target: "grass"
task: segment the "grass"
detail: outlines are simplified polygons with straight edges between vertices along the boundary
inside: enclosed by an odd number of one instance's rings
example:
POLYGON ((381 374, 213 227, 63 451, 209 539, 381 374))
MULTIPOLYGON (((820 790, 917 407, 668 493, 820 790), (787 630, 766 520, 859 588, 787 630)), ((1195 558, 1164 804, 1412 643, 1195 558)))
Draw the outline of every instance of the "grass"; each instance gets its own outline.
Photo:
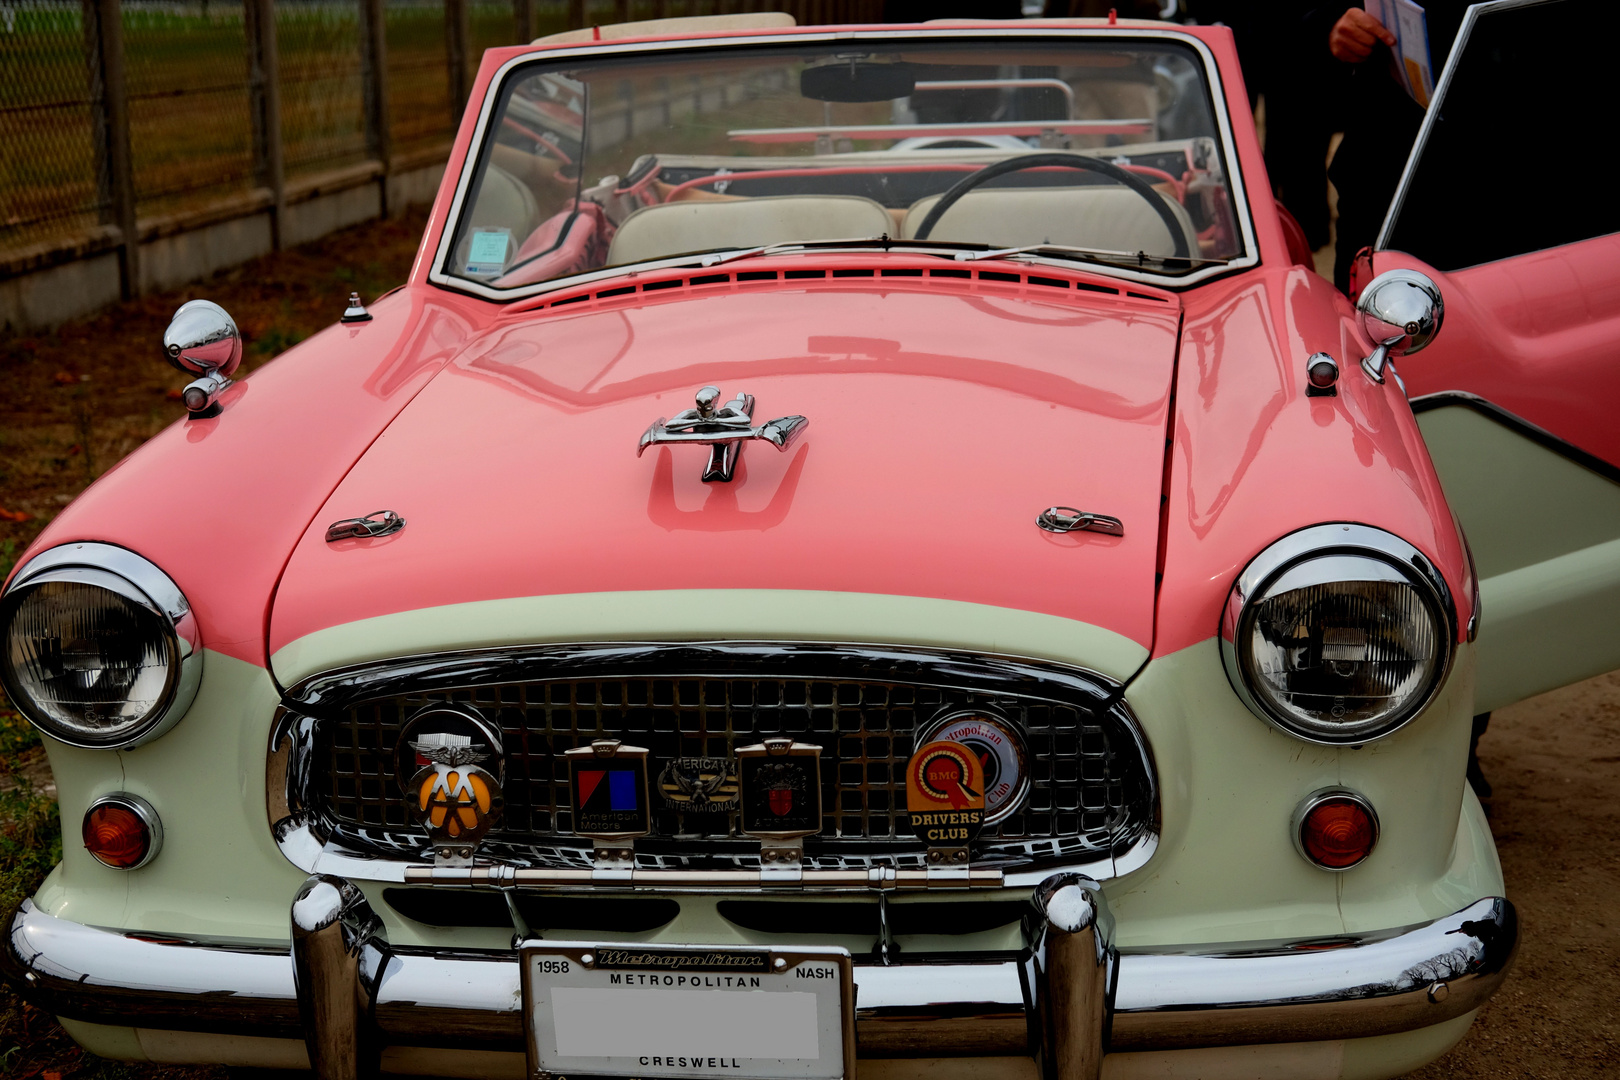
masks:
MULTIPOLYGON (((190 287, 118 305, 43 335, 0 337, 0 380, 8 389, 0 404, 0 578, 52 517, 88 484, 160 429, 184 416, 178 393, 188 378, 163 363, 156 345, 174 309, 199 295, 222 303, 242 327, 246 346, 242 371, 249 372, 337 319, 351 290, 370 300, 405 279, 427 216, 421 210, 401 220, 371 222, 281 254, 267 256, 190 287)), ((63 833, 39 734, 0 696, 0 919, 30 894, 61 857, 63 833)), ((80 1050, 52 1017, 29 1005, 0 982, 0 1077, 16 1080, 224 1080, 226 1069, 172 1068, 104 1061, 80 1050)))

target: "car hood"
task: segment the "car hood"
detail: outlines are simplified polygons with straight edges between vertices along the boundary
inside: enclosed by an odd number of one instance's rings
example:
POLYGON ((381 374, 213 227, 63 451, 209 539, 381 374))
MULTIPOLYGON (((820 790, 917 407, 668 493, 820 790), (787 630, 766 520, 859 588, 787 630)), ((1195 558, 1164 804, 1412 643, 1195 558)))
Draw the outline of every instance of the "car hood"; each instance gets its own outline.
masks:
POLYGON ((1175 299, 1071 292, 1051 302, 1019 289, 846 289, 828 287, 674 296, 665 302, 603 303, 506 316, 467 344, 381 434, 335 490, 289 559, 272 606, 269 653, 324 628, 403 611, 503 598, 657 590, 773 589, 866 593, 949 599, 1062 616, 1151 644, 1162 477, 1179 314, 1175 299), (638 439, 653 421, 692 407, 694 391, 707 384, 756 397, 755 423, 797 413, 809 427, 784 453, 761 441, 746 443, 732 483, 702 483, 706 447, 656 445, 637 458, 638 439), (1118 517, 1125 535, 1046 533, 1036 515, 1055 504, 1118 517), (326 542, 329 524, 386 508, 407 522, 392 537, 326 542))

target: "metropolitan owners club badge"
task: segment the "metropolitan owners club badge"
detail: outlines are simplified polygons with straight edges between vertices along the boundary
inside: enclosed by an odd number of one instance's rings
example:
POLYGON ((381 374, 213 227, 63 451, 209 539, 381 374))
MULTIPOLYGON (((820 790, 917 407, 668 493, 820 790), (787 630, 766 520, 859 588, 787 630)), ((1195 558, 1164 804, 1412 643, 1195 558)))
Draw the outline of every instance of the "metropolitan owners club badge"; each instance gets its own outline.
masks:
POLYGON ((960 743, 938 740, 919 747, 907 765, 907 809, 914 832, 927 845, 930 863, 965 864, 968 860, 968 845, 978 833, 983 822, 985 802, 983 769, 977 755, 960 743))
POLYGON ((1027 746, 1019 726, 997 715, 978 708, 947 713, 932 721, 919 732, 919 742, 950 741, 964 746, 978 758, 984 774, 984 825, 992 825, 1012 815, 1022 804, 1030 789, 1030 775, 1027 746))

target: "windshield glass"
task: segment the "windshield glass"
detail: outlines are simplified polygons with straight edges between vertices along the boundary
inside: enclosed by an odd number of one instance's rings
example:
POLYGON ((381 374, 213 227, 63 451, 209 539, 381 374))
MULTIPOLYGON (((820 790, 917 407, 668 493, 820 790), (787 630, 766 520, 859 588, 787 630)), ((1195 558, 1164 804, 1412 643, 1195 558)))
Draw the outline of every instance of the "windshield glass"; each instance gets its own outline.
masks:
POLYGON ((1173 276, 1244 253, 1203 64, 1193 49, 1158 39, 1069 40, 1034 42, 809 42, 791 47, 676 50, 615 60, 538 61, 514 69, 503 84, 439 269, 446 275, 500 290, 521 288, 592 270, 681 255, 811 241, 896 239, 1011 248, 1084 249, 1110 261, 1173 276))

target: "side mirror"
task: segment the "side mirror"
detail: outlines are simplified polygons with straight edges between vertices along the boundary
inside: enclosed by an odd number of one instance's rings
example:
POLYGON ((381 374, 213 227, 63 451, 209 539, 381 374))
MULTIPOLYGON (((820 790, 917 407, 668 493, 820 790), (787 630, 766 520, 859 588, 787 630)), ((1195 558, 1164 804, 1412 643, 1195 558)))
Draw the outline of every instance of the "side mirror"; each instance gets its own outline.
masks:
POLYGON ((194 300, 180 306, 163 336, 164 355, 178 369, 198 377, 182 391, 184 402, 193 419, 218 415, 218 395, 232 383, 230 378, 243 358, 240 331, 231 316, 219 305, 207 300, 194 300))
POLYGON ((1363 369, 1375 383, 1384 383, 1384 369, 1389 359, 1415 353, 1426 347, 1438 334, 1443 323, 1444 305, 1440 290, 1433 280, 1418 271, 1399 269, 1377 275, 1361 292, 1357 306, 1364 330, 1376 345, 1374 351, 1360 363, 1363 369))

